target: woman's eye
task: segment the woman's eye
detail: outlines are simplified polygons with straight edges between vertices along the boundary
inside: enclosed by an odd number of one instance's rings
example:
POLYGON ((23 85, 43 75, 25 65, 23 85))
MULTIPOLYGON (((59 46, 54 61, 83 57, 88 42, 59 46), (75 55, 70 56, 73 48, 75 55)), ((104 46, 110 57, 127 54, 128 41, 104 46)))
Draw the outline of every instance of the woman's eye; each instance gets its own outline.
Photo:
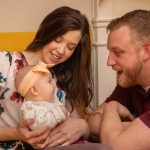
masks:
POLYGON ((57 38, 54 40, 58 43, 61 42, 61 38, 57 38))
POLYGON ((72 51, 73 50, 76 48, 76 45, 72 44, 68 44, 68 49, 72 51))
POLYGON ((68 49, 72 51, 73 49, 74 51, 75 47, 68 47, 68 49))

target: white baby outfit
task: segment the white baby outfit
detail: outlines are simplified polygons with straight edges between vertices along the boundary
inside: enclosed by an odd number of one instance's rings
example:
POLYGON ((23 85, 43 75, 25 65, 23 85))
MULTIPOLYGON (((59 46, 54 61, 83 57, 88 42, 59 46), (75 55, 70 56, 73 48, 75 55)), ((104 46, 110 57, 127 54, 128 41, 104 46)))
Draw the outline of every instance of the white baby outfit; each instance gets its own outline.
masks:
POLYGON ((53 128, 58 124, 66 119, 69 115, 70 114, 66 115, 64 114, 60 107, 60 105, 64 105, 60 102, 56 102, 38 101, 24 101, 24 102, 21 107, 21 115, 23 119, 34 119, 34 123, 30 126, 30 129, 33 130, 40 128, 47 125, 51 128, 53 128))

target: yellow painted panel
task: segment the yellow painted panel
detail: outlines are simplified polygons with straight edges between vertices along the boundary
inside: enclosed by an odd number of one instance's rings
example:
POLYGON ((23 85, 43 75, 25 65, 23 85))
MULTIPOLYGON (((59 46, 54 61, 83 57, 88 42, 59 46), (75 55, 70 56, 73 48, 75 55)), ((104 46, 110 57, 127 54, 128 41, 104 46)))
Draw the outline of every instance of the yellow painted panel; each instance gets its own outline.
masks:
POLYGON ((22 51, 26 49, 26 48, 30 43, 33 39, 35 35, 35 32, 0 32, 0 51, 6 50, 9 51, 22 51))

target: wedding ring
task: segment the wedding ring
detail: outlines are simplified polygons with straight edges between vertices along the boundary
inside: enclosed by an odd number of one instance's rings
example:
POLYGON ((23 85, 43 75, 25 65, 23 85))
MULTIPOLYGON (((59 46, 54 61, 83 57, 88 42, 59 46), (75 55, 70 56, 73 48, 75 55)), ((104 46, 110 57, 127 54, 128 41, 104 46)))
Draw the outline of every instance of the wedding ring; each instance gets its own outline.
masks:
POLYGON ((40 143, 40 140, 37 136, 37 143, 40 143))
POLYGON ((59 138, 57 141, 60 146, 62 143, 59 138))

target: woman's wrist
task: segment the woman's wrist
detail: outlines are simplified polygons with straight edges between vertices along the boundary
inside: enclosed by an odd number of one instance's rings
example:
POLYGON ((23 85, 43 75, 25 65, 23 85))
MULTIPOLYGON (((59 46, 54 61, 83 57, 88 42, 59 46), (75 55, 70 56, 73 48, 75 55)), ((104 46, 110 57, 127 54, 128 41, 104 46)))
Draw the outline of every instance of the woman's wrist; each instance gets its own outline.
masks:
POLYGON ((88 139, 89 137, 89 132, 90 134, 89 129, 87 122, 85 121, 87 120, 81 119, 82 121, 82 123, 81 123, 83 130, 84 128, 83 133, 81 137, 83 139, 88 139))
POLYGON ((0 141, 4 141, 15 140, 19 140, 18 132, 16 128, 17 127, 0 127, 0 141))
POLYGON ((15 140, 22 140, 20 134, 18 133, 20 133, 18 129, 18 127, 14 127, 13 131, 15 140))

